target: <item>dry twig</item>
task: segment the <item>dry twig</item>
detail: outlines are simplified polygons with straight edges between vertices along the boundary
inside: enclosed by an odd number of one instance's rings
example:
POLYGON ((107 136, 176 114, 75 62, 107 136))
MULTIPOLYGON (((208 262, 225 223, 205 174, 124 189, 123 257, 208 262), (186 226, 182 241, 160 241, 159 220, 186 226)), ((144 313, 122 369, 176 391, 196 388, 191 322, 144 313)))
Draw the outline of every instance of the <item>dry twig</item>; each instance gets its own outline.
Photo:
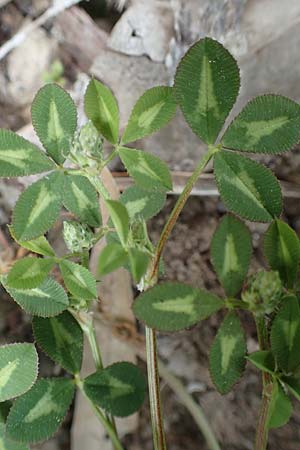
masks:
POLYGON ((40 16, 34 21, 29 23, 20 29, 13 37, 0 47, 0 61, 6 57, 12 50, 20 45, 28 36, 31 32, 38 28, 42 26, 50 19, 51 19, 68 8, 78 3, 81 0, 54 0, 53 5, 50 7, 40 16))

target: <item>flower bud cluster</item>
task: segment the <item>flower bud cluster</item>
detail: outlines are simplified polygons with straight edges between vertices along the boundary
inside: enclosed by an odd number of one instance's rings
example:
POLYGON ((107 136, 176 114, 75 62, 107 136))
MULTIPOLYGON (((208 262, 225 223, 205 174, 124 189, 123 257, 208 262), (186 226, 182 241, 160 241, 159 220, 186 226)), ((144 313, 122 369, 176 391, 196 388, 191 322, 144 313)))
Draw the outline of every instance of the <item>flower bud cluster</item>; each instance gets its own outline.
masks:
POLYGON ((91 229, 87 225, 83 224, 73 221, 63 221, 63 234, 64 240, 68 249, 72 252, 81 252, 85 249, 89 249, 93 246, 94 242, 94 235, 91 229))
POLYGON ((283 287, 278 272, 274 271, 260 271, 251 277, 249 281, 248 288, 242 294, 242 300, 249 304, 249 309, 258 314, 271 314, 280 303, 283 293, 283 287))
POLYGON ((103 155, 103 138, 99 134, 97 130, 90 120, 76 132, 74 138, 71 148, 69 158, 74 162, 80 165, 80 167, 97 167, 98 163, 101 162, 103 155))

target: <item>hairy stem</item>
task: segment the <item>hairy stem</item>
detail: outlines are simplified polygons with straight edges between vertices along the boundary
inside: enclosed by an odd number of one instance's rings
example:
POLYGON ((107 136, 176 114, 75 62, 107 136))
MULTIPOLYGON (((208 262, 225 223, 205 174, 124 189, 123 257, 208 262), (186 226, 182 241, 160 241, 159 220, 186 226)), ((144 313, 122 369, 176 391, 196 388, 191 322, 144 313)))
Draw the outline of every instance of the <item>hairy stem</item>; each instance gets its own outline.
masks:
POLYGON ((84 250, 81 255, 81 262, 82 266, 88 269, 89 269, 89 252, 88 250, 84 250))
POLYGON ((95 365, 96 370, 100 370, 103 368, 103 364, 102 359, 100 348, 97 341, 95 330, 93 325, 92 323, 88 330, 88 333, 86 333, 87 338, 91 349, 95 365))
POLYGON ((102 412, 92 401, 86 394, 83 387, 83 383, 78 376, 77 378, 75 378, 76 383, 81 392, 90 405, 94 412, 96 416, 102 424, 111 440, 115 450, 124 450, 124 448, 121 443, 118 437, 115 429, 114 426, 107 418, 102 412))
MULTIPOLYGON (((271 399, 273 385, 271 377, 267 372, 262 372, 262 385, 263 383, 262 398, 256 432, 255 443, 254 450, 266 450, 267 446, 268 436, 268 428, 267 424, 269 415, 269 411, 271 399)), ((269 350, 268 332, 264 317, 258 317, 255 319, 256 323, 257 333, 260 350, 269 350)))
MULTIPOLYGON (((148 379, 152 428, 154 445, 154 450, 166 450, 166 444, 163 420, 160 393, 160 386, 157 354, 156 333, 153 329, 146 327, 146 349, 147 357, 148 379)), ((219 151, 219 147, 212 146, 202 158, 196 167, 194 172, 188 180, 184 189, 177 201, 171 213, 159 239, 151 267, 151 272, 146 287, 150 287, 157 282, 159 263, 165 244, 172 231, 181 212, 192 190, 195 183, 214 154, 219 151)))
POLYGON ((174 227, 181 212, 184 207, 195 184, 201 174, 212 157, 220 148, 217 146, 211 146, 204 156, 202 157, 191 176, 188 180, 173 209, 165 225, 156 248, 155 256, 153 261, 152 270, 150 277, 151 280, 156 280, 157 278, 159 263, 165 245, 174 227))
POLYGON ((148 379, 150 403, 150 407, 152 430, 153 436, 154 450, 166 450, 166 444, 161 403, 160 392, 160 386, 158 364, 156 338, 156 333, 153 329, 146 327, 146 351, 147 359, 148 379))
MULTIPOLYGON (((100 348, 98 344, 94 326, 93 321, 89 314, 80 312, 78 313, 71 311, 74 316, 79 323, 85 335, 88 340, 92 354, 96 370, 100 370, 104 368, 103 364, 100 348)), ((114 417, 106 414, 105 419, 109 422, 115 433, 117 437, 118 434, 114 417)), ((118 450, 118 448, 114 446, 114 450, 118 450)))
POLYGON ((218 442, 203 411, 200 406, 189 393, 184 386, 180 380, 170 372, 167 368, 162 362, 158 361, 159 370, 162 377, 169 386, 175 393, 180 400, 182 404, 186 407, 192 416, 199 428, 205 439, 210 450, 222 450, 218 442))

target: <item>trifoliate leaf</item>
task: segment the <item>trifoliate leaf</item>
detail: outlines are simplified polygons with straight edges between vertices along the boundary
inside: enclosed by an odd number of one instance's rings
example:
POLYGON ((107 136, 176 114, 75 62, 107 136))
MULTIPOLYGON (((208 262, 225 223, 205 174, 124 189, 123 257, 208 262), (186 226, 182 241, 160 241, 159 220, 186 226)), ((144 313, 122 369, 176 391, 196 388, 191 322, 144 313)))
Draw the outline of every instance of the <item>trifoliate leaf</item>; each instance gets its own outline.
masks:
POLYGON ((49 154, 58 164, 62 164, 65 160, 70 150, 70 146, 77 126, 77 113, 75 104, 69 94, 62 88, 56 84, 52 83, 48 83, 39 90, 32 104, 32 120, 34 128, 41 142, 49 154))
POLYGON ((100 254, 98 264, 98 271, 100 276, 103 276, 114 271, 125 264, 128 259, 128 254, 119 243, 111 242, 106 245, 100 254))
POLYGON ((197 289, 185 284, 177 283, 165 283, 157 285, 138 296, 133 305, 133 309, 135 316, 149 327, 162 331, 170 332, 185 329, 208 317, 219 310, 224 307, 224 301, 213 294, 201 289, 197 289))
POLYGON ((278 95, 263 95, 252 99, 230 125, 223 136, 222 143, 225 147, 242 151, 256 152, 261 153, 270 153, 274 154, 283 152, 289 149, 297 143, 300 139, 300 106, 288 98, 278 95))
POLYGON ((257 351, 255 352, 250 354, 247 358, 252 364, 262 371, 268 373, 273 374, 275 370, 275 363, 274 358, 271 351, 257 351))
POLYGON ((145 274, 147 270, 149 264, 150 258, 149 254, 144 252, 141 250, 134 248, 130 249, 129 250, 129 256, 130 270, 133 277, 133 279, 137 284, 145 274))
POLYGON ((86 393, 93 402, 95 404, 114 416, 121 417, 125 417, 131 415, 141 407, 144 401, 146 390, 146 381, 144 376, 136 366, 127 362, 120 362, 112 365, 91 375, 84 380, 84 389, 86 393))
POLYGON ((36 146, 15 133, 5 129, 0 129, 0 177, 11 177, 24 176, 49 171, 55 168, 55 166, 51 160, 36 146))
POLYGON ((86 177, 79 175, 66 175, 63 196, 63 203, 65 207, 79 218, 82 222, 94 227, 99 227, 101 224, 101 219, 99 207, 99 202, 97 193, 94 187, 86 177))
POLYGON ((29 448, 26 444, 22 443, 18 443, 15 441, 10 439, 6 434, 6 428, 4 423, 0 423, 0 449, 3 450, 29 450, 29 448))
POLYGON ((270 170, 256 162, 233 152, 223 151, 219 151, 214 158, 214 171, 219 191, 222 199, 229 210, 243 217, 252 221, 267 222, 271 222, 275 216, 280 215, 282 208, 282 199, 280 186, 277 180, 270 170))
POLYGON ((292 288, 296 278, 299 260, 300 258, 300 245, 299 240, 294 230, 287 224, 278 219, 271 224, 266 233, 264 239, 264 253, 269 264, 272 269, 278 271, 281 279, 289 288, 292 288))
POLYGON ((37 343, 46 354, 57 363, 59 364, 67 371, 74 374, 79 373, 81 369, 83 352, 83 333, 80 326, 70 312, 66 311, 56 317, 46 318, 34 317, 32 323, 34 336, 37 343))
POLYGON ((284 425, 289 421, 292 411, 292 406, 291 402, 289 398, 285 393, 280 385, 274 380, 273 386, 271 400, 269 408, 269 414, 267 422, 268 428, 271 429, 278 428, 284 425))
POLYGON ((167 124, 172 119, 176 112, 176 103, 172 87, 162 86, 157 86, 148 90, 139 98, 134 107, 121 140, 122 144, 135 141, 151 134, 157 131, 167 124))
POLYGON ((88 300, 92 300, 97 298, 96 281, 90 271, 84 267, 80 265, 70 261, 64 260, 59 264, 64 281, 67 288, 71 293, 74 297, 88 300))
POLYGON ((126 208, 121 202, 114 200, 106 200, 105 203, 109 213, 117 234, 123 246, 126 247, 128 239, 129 229, 129 216, 126 208))
POLYGON ((223 286, 227 295, 232 296, 238 293, 242 286, 249 267, 252 251, 251 235, 247 227, 238 219, 231 215, 226 215, 219 224, 214 234, 211 245, 211 249, 212 263, 223 286))
POLYGON ((12 237, 20 246, 25 248, 35 253, 46 256, 55 256, 55 252, 48 241, 45 236, 41 236, 32 240, 26 241, 21 241, 16 239, 13 228, 12 226, 9 226, 9 230, 12 237))
POLYGON ((130 176, 135 180, 136 184, 141 186, 142 188, 155 191, 157 190, 161 191, 172 190, 172 180, 170 172, 166 164, 162 160, 155 156, 142 150, 131 149, 124 147, 118 148, 120 157, 130 176))
POLYGON ((126 206, 131 221, 138 219, 143 219, 146 221, 158 214, 158 213, 163 207, 165 203, 166 199, 166 193, 161 191, 152 191, 146 190, 138 186, 134 185, 128 188, 124 191, 120 197, 120 202, 126 206))
POLYGON ((31 390, 16 400, 10 411, 7 421, 7 436, 19 442, 33 443, 45 440, 49 438, 55 433, 65 416, 73 399, 75 386, 73 380, 60 378, 55 378, 51 379, 41 379, 33 386, 31 390))
POLYGON ((58 188, 61 184, 62 180, 60 174, 53 173, 49 177, 45 177, 29 186, 20 196, 16 204, 13 214, 13 231, 18 241, 26 241, 31 240, 40 236, 50 229, 57 219, 59 215, 61 204, 61 200, 60 193, 58 188))
POLYGON ((25 343, 17 343, 8 345, 0 346, 0 402, 3 402, 9 399, 17 397, 21 395, 30 389, 36 380, 38 372, 38 356, 33 344, 25 343))
POLYGON ((278 365, 284 373, 289 374, 293 373, 300 365, 300 354, 299 350, 300 344, 300 310, 299 303, 296 297, 292 295, 290 295, 283 298, 282 305, 273 322, 271 330, 271 349, 278 365))
POLYGON ((282 377, 281 379, 285 384, 293 396, 299 401, 300 401, 300 379, 295 377, 282 377))
POLYGON ((175 93, 178 102, 187 122, 195 133, 206 143, 214 143, 226 119, 236 100, 239 90, 240 83, 239 70, 236 62, 230 53, 218 42, 210 38, 205 38, 198 42, 189 49, 179 64, 177 70, 175 78, 175 93))
POLYGON ((100 82, 94 79, 92 79, 89 84, 86 91, 84 100, 85 112, 87 116, 102 135, 110 142, 114 144, 118 143, 119 123, 119 111, 117 102, 110 89, 109 89, 100 82))
POLYGON ((63 288, 56 282, 53 279, 49 278, 36 288, 30 289, 13 289, 8 286, 2 277, 1 281, 4 287, 14 300, 28 313, 43 317, 50 317, 59 314, 63 311, 68 308, 69 302, 68 298, 63 288))
POLYGON ((210 372, 214 383, 216 387, 221 394, 225 394, 230 391, 234 384, 236 384, 241 377, 244 371, 246 359, 245 358, 247 350, 245 336, 239 318, 235 312, 229 312, 225 318, 216 336, 210 351, 210 372))
POLYGON ((12 288, 21 289, 30 289, 39 286, 46 278, 48 274, 53 267, 55 263, 54 259, 50 258, 43 258, 25 257, 14 264, 7 277, 7 285, 12 288))

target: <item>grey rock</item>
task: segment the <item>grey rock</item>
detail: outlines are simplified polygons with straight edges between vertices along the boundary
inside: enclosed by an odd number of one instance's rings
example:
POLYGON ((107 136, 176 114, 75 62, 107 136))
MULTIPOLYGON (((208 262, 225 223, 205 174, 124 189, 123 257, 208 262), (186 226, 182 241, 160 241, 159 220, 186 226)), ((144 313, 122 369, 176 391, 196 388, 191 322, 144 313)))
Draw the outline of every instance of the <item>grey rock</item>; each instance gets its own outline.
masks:
POLYGON ((41 29, 37 29, 31 33, 25 41, 11 52, 7 58, 7 64, 6 73, 3 71, 0 72, 0 100, 6 103, 13 103, 18 106, 24 106, 31 102, 36 92, 43 85, 43 74, 48 68, 55 54, 57 47, 56 42, 48 37, 45 31, 41 29))
POLYGON ((175 32, 174 25, 174 14, 173 10, 168 2, 154 1, 142 1, 133 3, 121 17, 113 29, 108 42, 108 46, 117 51, 130 55, 140 56, 145 55, 155 62, 161 62, 165 60, 169 50, 169 44, 175 32))

